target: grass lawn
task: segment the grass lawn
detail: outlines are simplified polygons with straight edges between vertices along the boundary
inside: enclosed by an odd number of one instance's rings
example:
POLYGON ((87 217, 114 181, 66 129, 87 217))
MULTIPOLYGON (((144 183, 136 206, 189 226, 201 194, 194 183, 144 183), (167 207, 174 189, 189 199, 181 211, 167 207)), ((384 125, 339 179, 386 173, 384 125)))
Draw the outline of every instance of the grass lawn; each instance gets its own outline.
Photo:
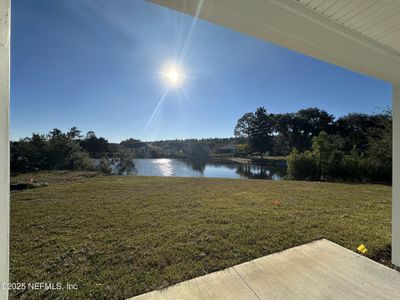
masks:
POLYGON ((12 291, 11 298, 84 298, 125 298, 163 287, 308 242, 321 237, 329 239, 354 251, 363 242, 368 249, 368 256, 378 260, 390 258, 391 222, 391 186, 285 181, 153 177, 83 176, 78 180, 63 182, 54 181, 49 186, 12 193, 11 198, 11 282, 57 282, 78 284, 78 290, 40 291, 12 291))

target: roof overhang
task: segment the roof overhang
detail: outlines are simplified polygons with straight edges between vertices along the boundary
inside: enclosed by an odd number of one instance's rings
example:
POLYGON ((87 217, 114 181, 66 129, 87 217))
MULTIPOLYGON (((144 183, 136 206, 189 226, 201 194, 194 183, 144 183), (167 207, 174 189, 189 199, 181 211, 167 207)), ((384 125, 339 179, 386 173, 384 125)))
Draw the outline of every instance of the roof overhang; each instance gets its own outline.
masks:
POLYGON ((261 39, 271 42, 284 47, 327 62, 364 74, 380 79, 392 82, 400 82, 400 54, 346 27, 332 21, 313 10, 300 4, 295 0, 169 0, 150 0, 150 1, 170 8, 261 39))

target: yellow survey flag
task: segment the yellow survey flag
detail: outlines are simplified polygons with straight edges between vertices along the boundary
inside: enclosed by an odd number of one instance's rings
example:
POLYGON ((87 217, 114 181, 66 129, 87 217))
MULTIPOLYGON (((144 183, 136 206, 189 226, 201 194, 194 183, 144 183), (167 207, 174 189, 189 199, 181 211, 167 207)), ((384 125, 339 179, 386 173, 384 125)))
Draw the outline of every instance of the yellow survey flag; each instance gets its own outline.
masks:
POLYGON ((364 244, 361 244, 357 249, 358 251, 364 254, 368 251, 364 244))

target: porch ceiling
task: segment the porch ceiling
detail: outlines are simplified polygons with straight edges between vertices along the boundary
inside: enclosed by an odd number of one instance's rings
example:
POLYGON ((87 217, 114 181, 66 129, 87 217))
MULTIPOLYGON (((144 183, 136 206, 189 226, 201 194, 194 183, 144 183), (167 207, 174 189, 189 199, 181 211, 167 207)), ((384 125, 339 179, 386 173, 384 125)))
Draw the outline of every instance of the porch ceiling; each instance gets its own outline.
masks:
POLYGON ((345 27, 350 30, 360 34, 377 43, 400 54, 400 1, 396 0, 293 0, 298 2, 304 6, 340 25, 345 27))
POLYGON ((147 0, 179 11, 279 45, 290 49, 346 68, 358 72, 391 82, 400 82, 400 0, 245 0, 147 0))

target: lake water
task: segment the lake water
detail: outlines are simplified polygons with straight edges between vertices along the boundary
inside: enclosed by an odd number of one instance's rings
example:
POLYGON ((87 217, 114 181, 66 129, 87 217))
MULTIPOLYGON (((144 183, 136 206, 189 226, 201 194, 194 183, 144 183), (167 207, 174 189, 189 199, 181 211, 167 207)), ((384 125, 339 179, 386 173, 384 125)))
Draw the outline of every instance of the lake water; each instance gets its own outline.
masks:
POLYGON ((203 177, 226 178, 236 178, 259 179, 279 180, 286 175, 286 167, 264 166, 253 164, 239 164, 234 162, 224 161, 209 161, 201 163, 195 163, 187 160, 164 158, 158 158, 156 159, 134 159, 135 167, 129 174, 132 174, 144 176, 167 176, 190 177, 203 177))

